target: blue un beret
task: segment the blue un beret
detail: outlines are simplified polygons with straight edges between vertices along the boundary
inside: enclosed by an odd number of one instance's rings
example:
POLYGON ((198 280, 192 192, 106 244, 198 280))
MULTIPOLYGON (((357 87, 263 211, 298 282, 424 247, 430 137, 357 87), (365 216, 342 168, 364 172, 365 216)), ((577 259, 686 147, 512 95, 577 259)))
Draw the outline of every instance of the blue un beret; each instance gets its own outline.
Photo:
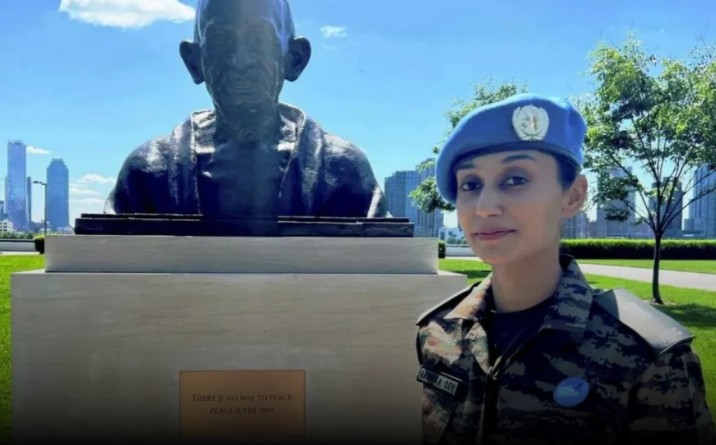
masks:
POLYGON ((532 94, 518 94, 503 100, 477 108, 463 118, 450 135, 439 155, 436 164, 436 181, 439 192, 446 201, 456 204, 457 186, 454 169, 457 162, 467 157, 504 150, 534 149, 561 155, 574 162, 581 168, 583 163, 583 143, 587 128, 584 119, 576 109, 564 99, 545 97, 532 94))

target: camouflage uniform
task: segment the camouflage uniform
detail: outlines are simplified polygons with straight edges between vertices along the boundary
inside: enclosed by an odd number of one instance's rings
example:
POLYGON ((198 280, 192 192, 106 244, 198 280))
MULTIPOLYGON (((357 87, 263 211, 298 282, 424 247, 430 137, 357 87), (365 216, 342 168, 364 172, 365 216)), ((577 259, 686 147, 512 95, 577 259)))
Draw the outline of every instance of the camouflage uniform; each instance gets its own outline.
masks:
POLYGON ((690 345, 693 336, 675 321, 626 291, 604 292, 590 287, 573 258, 563 255, 560 260, 564 272, 551 306, 537 334, 507 356, 497 357, 491 367, 486 333, 482 323, 486 310, 486 294, 490 289, 490 276, 423 314, 418 321, 417 349, 421 368, 417 379, 423 383, 423 438, 425 443, 561 443, 570 444, 655 443, 714 444, 716 435, 713 420, 705 401, 705 390, 699 360, 690 345), (582 378, 588 385, 587 399, 573 407, 560 406, 555 395, 559 383, 570 377, 582 378))

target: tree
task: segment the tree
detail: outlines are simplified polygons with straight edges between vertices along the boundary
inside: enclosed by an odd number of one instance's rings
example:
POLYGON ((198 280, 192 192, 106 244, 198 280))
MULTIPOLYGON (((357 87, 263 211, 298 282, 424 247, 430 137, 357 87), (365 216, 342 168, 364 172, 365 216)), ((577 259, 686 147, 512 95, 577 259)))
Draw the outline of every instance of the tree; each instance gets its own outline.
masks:
POLYGON ((662 239, 668 226, 686 207, 714 190, 712 178, 716 173, 716 53, 713 45, 704 44, 693 51, 689 61, 660 58, 643 50, 640 42, 630 38, 620 47, 600 43, 592 53, 589 73, 596 78, 596 91, 592 97, 580 104, 589 128, 585 144, 585 167, 596 174, 601 185, 592 196, 595 204, 604 206, 609 220, 625 221, 631 211, 637 216, 636 222, 647 223, 654 235, 652 298, 654 303, 663 304, 659 289, 659 269, 662 239), (682 203, 675 199, 675 193, 682 183, 684 195, 693 190, 692 198, 682 203), (649 177, 647 186, 640 182, 635 171, 630 171, 629 164, 649 177), (639 197, 644 209, 637 208, 636 200, 627 199, 630 192, 639 197), (701 166, 701 175, 692 174, 701 166))
MULTIPOLYGON (((450 124, 445 137, 455 128, 463 117, 478 107, 504 99, 515 94, 526 92, 526 87, 511 83, 504 83, 497 86, 493 85, 490 78, 475 86, 472 98, 468 100, 457 100, 453 103, 453 107, 445 114, 450 124)), ((417 206, 427 213, 431 213, 437 210, 453 211, 455 207, 443 200, 439 194, 434 175, 422 181, 415 190, 411 192, 409 196, 417 206)), ((423 171, 434 166, 435 160, 429 159, 416 166, 418 171, 423 171)), ((437 155, 441 149, 437 146, 433 148, 433 153, 437 155)))

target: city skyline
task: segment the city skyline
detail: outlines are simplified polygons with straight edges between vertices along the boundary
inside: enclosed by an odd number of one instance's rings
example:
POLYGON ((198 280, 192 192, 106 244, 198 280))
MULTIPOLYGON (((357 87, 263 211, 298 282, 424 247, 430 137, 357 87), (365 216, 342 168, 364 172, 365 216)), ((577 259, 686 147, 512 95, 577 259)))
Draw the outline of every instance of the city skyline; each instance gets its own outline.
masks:
MULTIPOLYGON (((428 231, 437 237, 441 228, 452 228, 458 226, 445 220, 444 212, 437 211, 429 216, 413 205, 408 195, 427 177, 434 174, 434 167, 423 171, 413 170, 397 170, 384 180, 383 186, 387 199, 389 212, 394 216, 407 217, 416 224, 416 236, 429 236, 428 231)), ((5 177, 6 193, 3 205, 5 213, 15 215, 10 219, 17 230, 31 227, 31 222, 38 223, 44 220, 44 199, 40 200, 43 209, 39 216, 24 220, 19 216, 24 211, 27 216, 27 209, 22 202, 22 191, 28 203, 32 203, 32 177, 26 176, 25 181, 18 180, 26 169, 28 152, 32 149, 21 140, 10 139, 7 148, 8 166, 13 165, 17 167, 12 173, 8 170, 5 177), (12 191, 12 184, 24 181, 27 187, 12 191)), ((585 232, 592 237, 650 237, 651 232, 645 224, 637 226, 633 224, 636 219, 635 211, 631 210, 627 222, 607 221, 605 209, 611 203, 605 203, 594 211, 595 217, 591 218, 584 211, 566 224, 563 233, 566 237, 583 237, 585 232)), ((69 195, 70 191, 69 170, 63 159, 53 158, 48 164, 43 182, 47 183, 48 203, 47 215, 49 227, 56 229, 74 225, 70 213, 69 195)), ((679 237, 684 232, 691 235, 700 232, 707 238, 716 238, 716 191, 689 205, 684 212, 680 212, 668 228, 667 237, 679 237)), ((706 188, 713 188, 716 183, 716 175, 712 175, 709 181, 701 181, 708 173, 707 166, 694 170, 694 179, 686 182, 699 184, 693 192, 699 193, 706 188)), ((685 196, 680 181, 673 201, 682 207, 685 196)), ((615 167, 611 173, 612 177, 623 177, 625 173, 615 167)), ((632 205, 636 205, 634 193, 630 193, 628 198, 632 205)), ((651 211, 654 207, 654 202, 651 198, 648 204, 651 211)), ((628 172, 632 172, 632 167, 627 167, 628 172)))
MULTIPOLYGON (((407 217, 414 222, 416 236, 437 236, 441 228, 453 228, 458 226, 446 220, 444 212, 436 211, 431 216, 416 207, 408 195, 426 178, 434 174, 434 167, 424 170, 399 170, 386 177, 382 186, 386 195, 389 212, 394 216, 407 217)), ((25 175, 25 181, 19 180, 27 172, 27 158, 33 148, 20 140, 10 139, 7 146, 8 166, 15 166, 5 172, 5 199, 3 203, 3 211, 18 231, 32 229, 32 223, 42 222, 44 218, 44 199, 39 200, 42 207, 39 216, 36 210, 31 218, 23 200, 32 207, 32 177, 25 175), (25 187, 14 187, 24 183, 25 187)), ((636 213, 630 209, 628 220, 624 222, 607 220, 605 208, 611 205, 623 208, 623 204, 605 203, 594 210, 594 219, 584 211, 566 224, 563 233, 566 237, 582 237, 585 232, 591 237, 651 237, 651 231, 646 224, 635 225, 636 213)), ((47 189, 47 214, 49 227, 59 229, 74 225, 70 205, 70 190, 74 185, 70 184, 68 167, 62 158, 52 158, 47 166, 44 179, 47 189)), ((679 237, 685 234, 716 239, 716 191, 691 204, 678 214, 667 230, 666 237, 679 237)), ((690 184, 697 184, 693 192, 699 194, 704 190, 716 187, 716 175, 712 173, 708 181, 702 180, 709 174, 708 166, 704 165, 693 172, 693 178, 683 178, 690 184)), ((686 198, 680 181, 673 199, 680 208, 686 198)), ((611 177, 623 177, 626 173, 615 167, 611 172, 611 177)), ((628 198, 632 206, 638 207, 634 193, 630 192, 628 198)), ((649 199, 648 206, 650 211, 654 209, 654 199, 649 199)), ((627 171, 632 172, 632 167, 627 167, 627 171)))
MULTIPOLYGON (((316 0, 309 2, 290 1, 298 33, 309 38, 313 48, 311 62, 299 80, 285 85, 281 100, 301 107, 327 130, 363 148, 380 183, 395 170, 413 170, 443 139, 450 121, 444 116, 456 99, 470 99, 474 85, 492 77, 495 84, 513 81, 536 93, 567 97, 581 96, 594 90, 591 77, 583 75, 590 65, 586 55, 601 41, 621 44, 631 32, 656 54, 684 58, 701 38, 714 39, 708 20, 716 10, 714 2, 697 0, 688 8, 666 2, 656 4, 642 0, 627 3, 610 0, 585 8, 565 8, 560 2, 462 2, 424 8, 406 0, 350 2, 316 0)), ((167 134, 193 111, 212 107, 204 85, 194 85, 179 56, 178 44, 193 35, 193 1, 166 1, 172 7, 150 9, 131 6, 142 2, 86 0, 60 11, 59 2, 9 2, 3 9, 5 27, 0 33, 0 49, 15 68, 0 71, 0 92, 5 104, 0 110, 0 139, 18 138, 28 143, 27 177, 43 178, 50 157, 63 158, 70 168, 71 220, 83 212, 100 212, 126 155, 146 141, 167 134)), ((33 198, 33 219, 42 214, 42 202, 33 198)), ((446 225, 456 221, 454 215, 447 214, 446 225)), ((0 157, 0 171, 8 168, 0 157)))
POLYGON ((69 216, 69 171, 63 160, 59 158, 53 158, 46 167, 45 176, 40 179, 26 175, 27 169, 28 145, 20 140, 14 139, 7 142, 7 166, 4 183, 5 189, 2 213, 11 223, 15 231, 33 231, 33 224, 43 222, 47 216, 48 226, 55 230, 63 230, 72 225, 69 216), (46 189, 39 194, 40 198, 36 200, 41 208, 40 215, 30 210, 34 208, 33 201, 33 187, 39 180, 46 189))

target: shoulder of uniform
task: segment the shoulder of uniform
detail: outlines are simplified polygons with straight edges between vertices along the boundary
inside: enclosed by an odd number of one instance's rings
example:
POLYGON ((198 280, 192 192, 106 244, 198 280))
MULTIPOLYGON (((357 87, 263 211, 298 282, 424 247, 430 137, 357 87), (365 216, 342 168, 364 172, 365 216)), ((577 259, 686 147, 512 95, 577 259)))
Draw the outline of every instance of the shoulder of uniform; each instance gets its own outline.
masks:
POLYGON ((441 311, 455 306, 477 286, 480 283, 478 282, 463 289, 446 299, 422 313, 418 318, 415 325, 422 325, 435 314, 441 311))
POLYGON ((658 356, 677 345, 690 342, 695 337, 690 331, 672 318, 655 308, 645 301, 622 288, 618 288, 603 292, 595 297, 595 302, 609 314, 630 329, 645 341, 658 356))

